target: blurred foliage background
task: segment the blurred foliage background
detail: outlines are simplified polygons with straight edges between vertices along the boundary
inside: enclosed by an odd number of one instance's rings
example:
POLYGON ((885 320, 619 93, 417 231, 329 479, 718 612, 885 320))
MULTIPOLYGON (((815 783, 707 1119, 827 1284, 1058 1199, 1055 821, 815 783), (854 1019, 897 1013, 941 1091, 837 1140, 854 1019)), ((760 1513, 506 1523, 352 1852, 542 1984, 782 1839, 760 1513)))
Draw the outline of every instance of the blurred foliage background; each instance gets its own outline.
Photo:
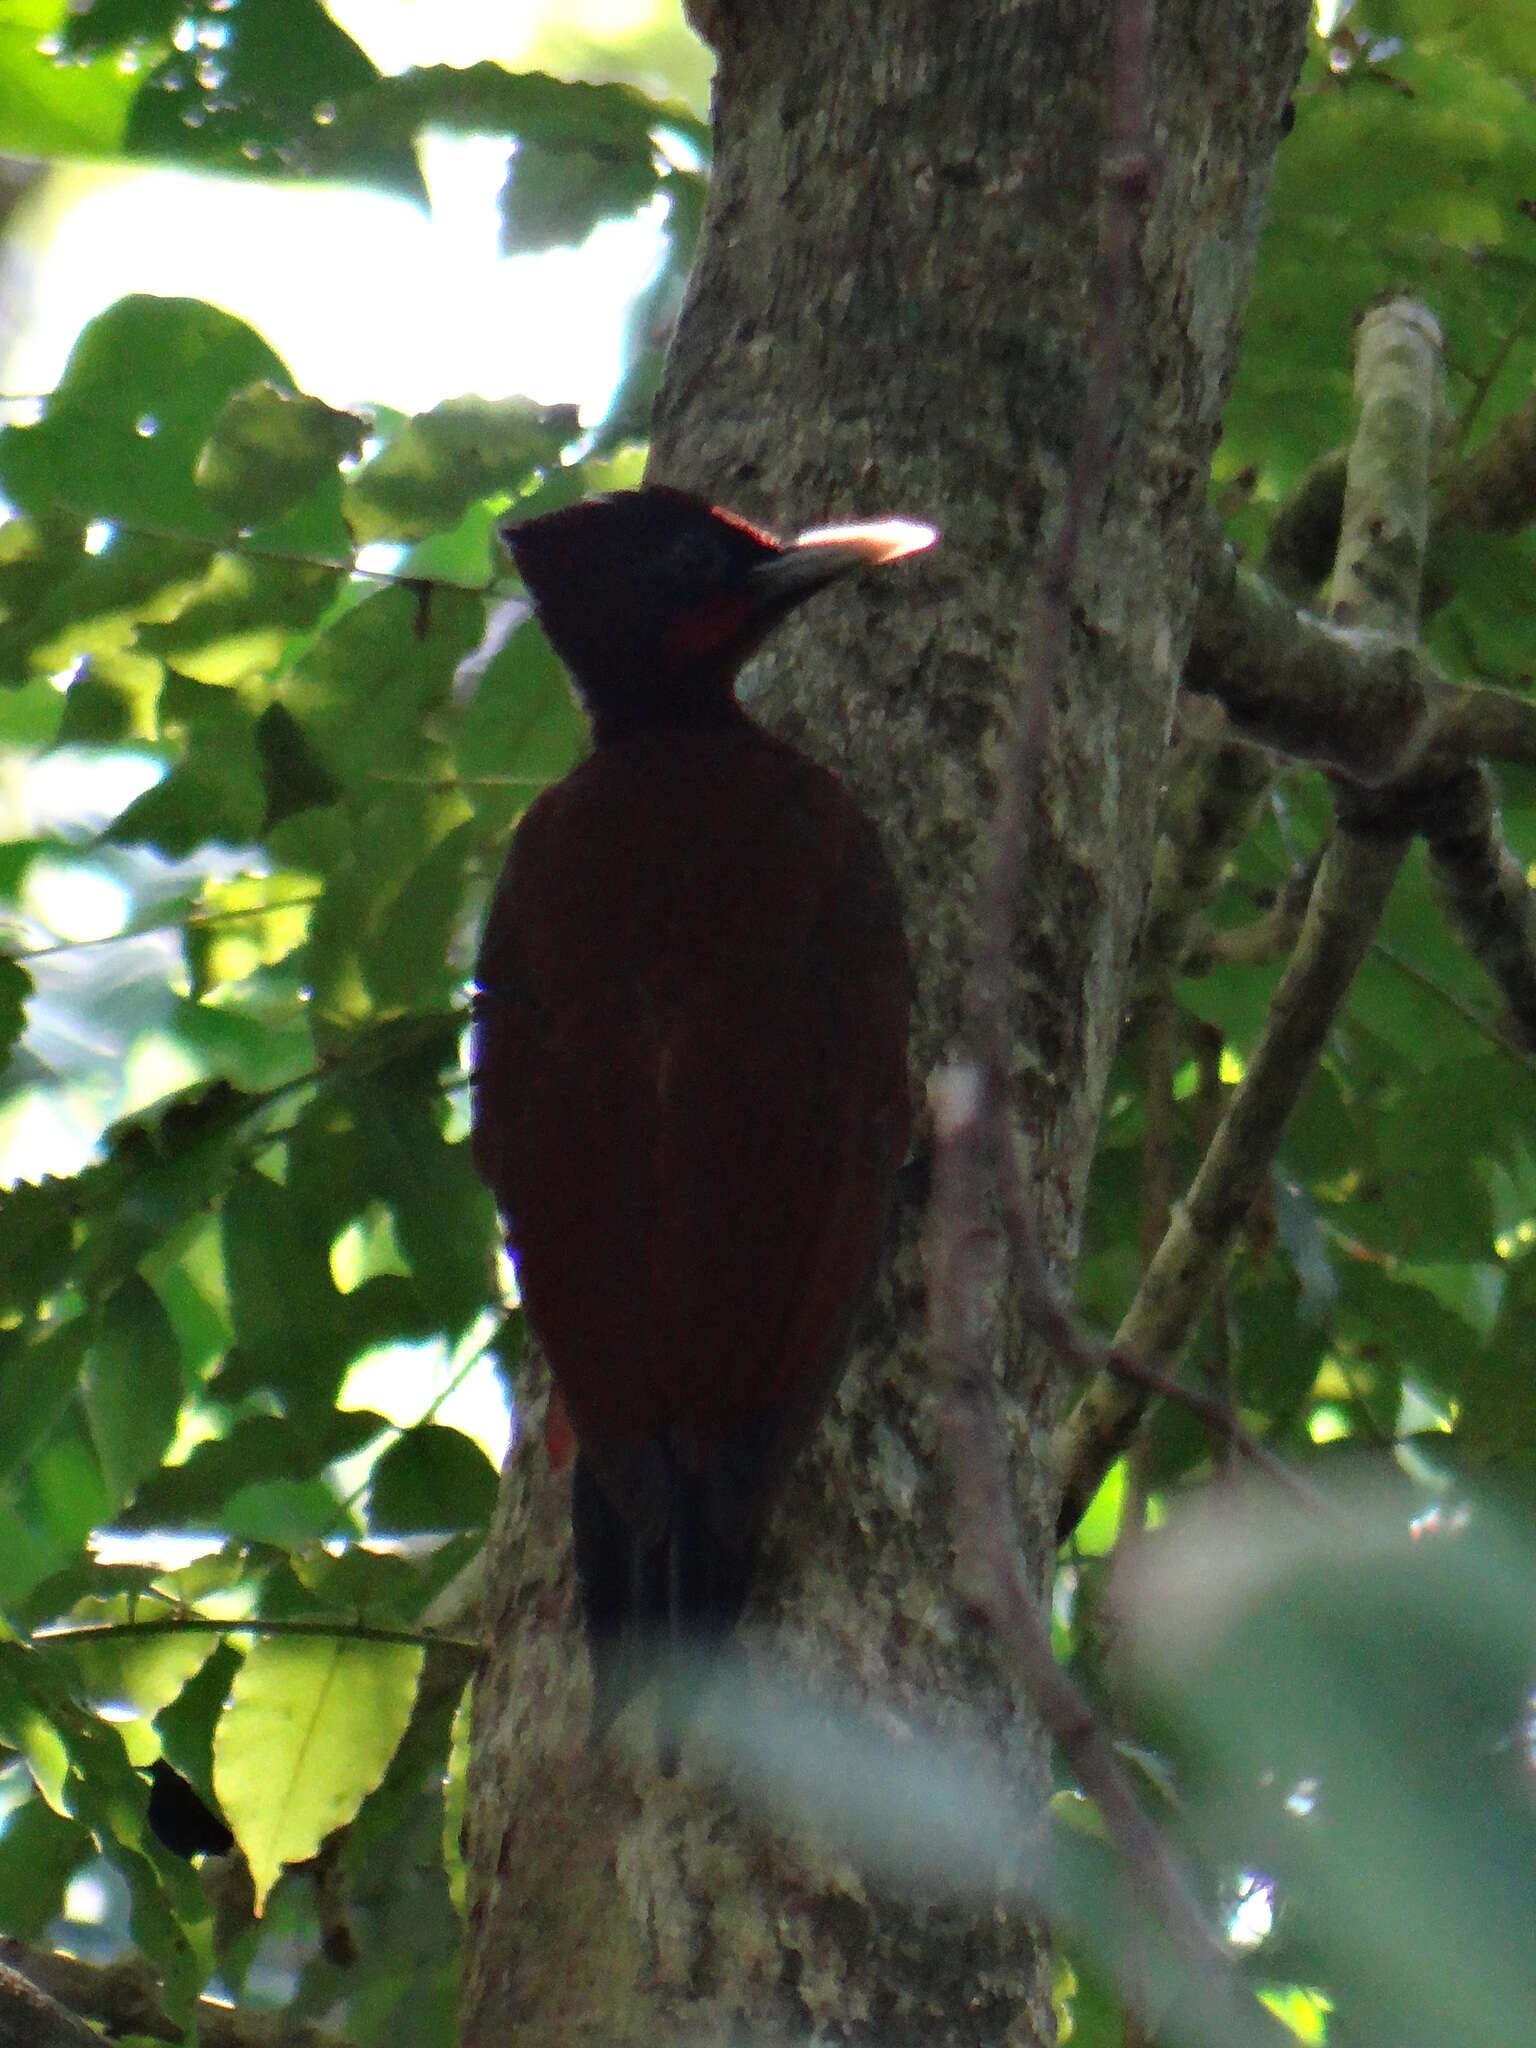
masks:
MULTIPOLYGON (((2 0, 0 149, 14 159, 13 263, 36 263, 60 194, 140 163, 177 167, 239 248, 253 182, 325 212, 324 240, 279 250, 285 332, 320 304, 331 349, 315 390, 218 289, 130 294, 91 312, 50 388, 0 394, 0 1029, 0 1683, 0 1932, 105 1960, 126 1941, 151 1962, 176 2019, 210 1982, 246 2007, 281 2006, 361 2042, 452 2040, 468 1627, 455 1587, 489 1515, 522 1336, 495 1269, 496 1220, 468 1165, 461 1053, 473 936, 513 824, 533 793, 579 758, 584 730, 493 540, 496 520, 638 479, 650 398, 699 221, 707 170, 707 58, 673 7, 433 8, 310 0, 2 0), (417 360, 394 393, 346 381, 351 337, 320 271, 355 261, 335 185, 420 212, 458 137, 494 149, 507 363, 539 335, 542 388, 436 386, 417 360), (146 1824, 156 1757, 223 1809, 259 1899, 195 1877, 146 1824), (615 262, 638 291, 583 297, 563 263, 623 222, 645 238, 615 262), (614 375, 557 383, 602 318, 614 375), (24 161, 58 163, 52 201, 24 161)), ((1059 1564, 1057 1646, 1103 1704, 1157 1816, 1196 1861, 1257 1989, 1300 2040, 1511 2043, 1536 2005, 1536 1673, 1528 1512, 1536 1471, 1536 1082, 1478 969, 1449 935, 1417 858, 1407 872, 1194 1357, 1271 1446, 1319 1475, 1391 1474, 1375 1549, 1217 1538, 1250 1597, 1222 1610, 1172 1541, 1129 1636, 1108 1596, 1112 1575, 1224 1475, 1191 1418, 1167 1409, 1107 1482, 1059 1564)), ((1422 294, 1447 328, 1449 462, 1531 403, 1536 357, 1536 50, 1525 0, 1366 0, 1319 21, 1281 166, 1212 495, 1234 538, 1258 558, 1312 470, 1349 435, 1351 321, 1388 286, 1422 294)), ((1260 1026, 1281 967, 1218 939, 1263 920, 1319 850, 1329 806, 1315 774, 1278 774, 1212 908, 1210 961, 1131 1023, 1105 1112, 1079 1279, 1084 1312, 1111 1328, 1135 1290, 1152 1174, 1183 1187, 1260 1026)), ((1536 655, 1532 533, 1446 532, 1437 545, 1429 644, 1448 672, 1528 689, 1536 655)), ((1122 2001, 1078 1919, 1059 1966, 1061 2024, 1090 2048, 1127 2039, 1122 2001)), ((1522 861, 1536 864, 1536 786, 1504 775, 1504 828, 1522 861)), ((1058 1824, 1091 1846, 1098 1831, 1063 1769, 1058 1824)), ((425 295, 403 256, 402 301, 425 295)))

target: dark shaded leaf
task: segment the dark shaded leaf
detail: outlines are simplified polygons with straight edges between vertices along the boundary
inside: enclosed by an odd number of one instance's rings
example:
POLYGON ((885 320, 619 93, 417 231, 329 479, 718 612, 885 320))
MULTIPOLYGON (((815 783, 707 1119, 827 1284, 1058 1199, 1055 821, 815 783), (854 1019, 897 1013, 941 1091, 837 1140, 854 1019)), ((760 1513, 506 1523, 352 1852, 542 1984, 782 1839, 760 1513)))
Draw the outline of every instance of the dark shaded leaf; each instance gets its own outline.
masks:
POLYGON ((313 398, 285 391, 265 379, 230 396, 198 457, 194 479, 216 511, 240 528, 260 525, 306 499, 326 480, 335 480, 338 498, 340 487, 337 465, 344 454, 358 454, 369 426, 360 416, 334 409, 313 398))
POLYGON ((639 211, 653 196, 659 180, 651 162, 634 149, 608 152, 572 143, 550 145, 530 136, 520 139, 502 196, 503 248, 510 253, 532 252, 581 242, 602 220, 639 211))
POLYGON ((27 1002, 33 991, 32 977, 20 962, 0 954, 0 1066, 25 1030, 27 1002))
POLYGON ((131 1526, 218 1527, 223 1523, 228 1501, 245 1485, 281 1480, 301 1482, 315 1478, 332 1460, 353 1454, 379 1433, 381 1419, 363 1413, 334 1414, 316 1431, 271 1414, 254 1416, 236 1423, 225 1437, 199 1443, 182 1464, 161 1469, 138 1493, 125 1522, 131 1526))
POLYGON ((263 833, 297 811, 334 801, 340 790, 308 743, 302 727, 282 702, 269 704, 256 722, 256 738, 266 799, 263 833))
POLYGON ((381 80, 340 107, 319 146, 320 157, 348 152, 364 136, 408 140, 428 126, 477 134, 500 134, 552 146, 582 146, 610 157, 652 162, 652 130, 666 127, 681 136, 702 155, 707 155, 711 140, 709 127, 678 101, 655 102, 627 84, 560 79, 543 72, 514 73, 488 61, 464 67, 437 66, 414 68, 381 80))
POLYGON ((481 1447, 455 1429, 425 1424, 405 1432, 381 1457, 374 1469, 370 1494, 369 1523, 378 1532, 400 1533, 481 1528, 487 1524, 498 1484, 496 1472, 481 1447))
POLYGON ((106 1484, 116 1506, 127 1501, 143 1478, 158 1468, 163 1454, 174 1438, 183 1392, 179 1349, 170 1320, 157 1296, 141 1278, 132 1274, 103 1301, 94 1318, 82 1384, 86 1416, 106 1484))
POLYGON ((554 462, 579 431, 576 410, 569 406, 540 406, 522 397, 494 400, 467 397, 451 399, 407 421, 376 456, 347 478, 344 499, 346 516, 359 543, 415 540, 456 523, 475 499, 494 494, 514 494, 535 470, 554 462))
MULTIPOLYGON (((315 0, 260 0, 260 4, 218 11, 204 24, 214 31, 186 49, 166 44, 166 28, 159 19, 149 33, 158 61, 143 73, 128 122, 125 143, 129 153, 190 162, 204 169, 275 177, 312 175, 314 140, 323 132, 337 102, 378 82, 378 74, 363 52, 315 0)), ((359 131, 327 151, 328 174, 425 199, 419 172, 410 149, 359 131)), ((79 18, 79 33, 92 48, 121 47, 145 31, 125 28, 136 7, 119 8, 108 32, 94 20, 98 6, 79 18)))
POLYGON ((247 1170, 238 1176, 222 1204, 221 1233, 231 1315, 246 1383, 276 1390, 295 1421, 315 1421, 330 1405, 352 1352, 347 1306, 333 1284, 329 1265, 330 1235, 317 1231, 309 1214, 313 1191, 280 1186, 259 1172, 247 1170))
POLYGON ((55 1811, 36 1793, 5 1817, 5 1854, 0 1857, 0 1928, 19 1940, 36 1940, 62 1912, 65 1891, 72 1875, 97 1855, 89 1830, 55 1811))
POLYGON ((85 1349, 85 1329, 77 1318, 44 1335, 30 1337, 18 1328, 0 1332, 0 1412, 5 1418, 5 1428, 0 1434, 0 1478, 27 1468, 40 1454, 41 1446, 59 1422, 71 1400, 85 1349))

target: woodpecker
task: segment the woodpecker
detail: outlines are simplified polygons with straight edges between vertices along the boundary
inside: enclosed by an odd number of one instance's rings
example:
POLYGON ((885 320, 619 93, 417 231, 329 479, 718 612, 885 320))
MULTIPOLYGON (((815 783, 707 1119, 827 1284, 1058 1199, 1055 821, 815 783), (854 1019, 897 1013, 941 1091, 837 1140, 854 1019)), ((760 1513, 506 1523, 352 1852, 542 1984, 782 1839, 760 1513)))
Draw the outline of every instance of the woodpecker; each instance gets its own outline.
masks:
MULTIPOLYGON (((787 543, 679 489, 650 485, 508 525, 502 532, 540 624, 569 672, 593 730, 590 757, 531 804, 515 832, 478 953, 473 1054, 473 1158, 498 1202, 526 1316, 546 1355, 577 1444, 572 1497, 574 1549, 592 1664, 594 1740, 652 1671, 660 1648, 711 1652, 731 1632, 745 1598, 766 1513, 829 1397, 875 1265, 909 1126, 907 1050, 911 973, 898 893, 875 829, 836 776, 764 729, 736 701, 737 671, 780 618, 838 577, 910 554, 937 536, 913 521, 821 528, 787 543)), ((663 1769, 675 1766, 677 1703, 663 1690, 663 1769)))

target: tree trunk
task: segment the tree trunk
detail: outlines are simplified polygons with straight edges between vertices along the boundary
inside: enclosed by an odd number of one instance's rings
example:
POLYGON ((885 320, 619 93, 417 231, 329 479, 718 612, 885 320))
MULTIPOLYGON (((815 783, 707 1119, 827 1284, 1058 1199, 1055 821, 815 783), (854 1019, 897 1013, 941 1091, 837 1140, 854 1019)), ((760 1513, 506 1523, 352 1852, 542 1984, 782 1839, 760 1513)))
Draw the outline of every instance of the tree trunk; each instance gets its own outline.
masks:
MULTIPOLYGON (((903 888, 921 990, 912 1054, 918 1085, 955 1036, 999 760, 1032 654, 1023 622, 1080 428, 1093 325, 1113 7, 893 0, 714 0, 704 24, 718 48, 715 180, 698 262, 657 407, 652 471, 782 529, 855 514, 907 513, 942 526, 941 549, 812 607, 773 642, 755 670, 755 710, 847 779, 878 821, 903 888)), ((972 1865, 960 1894, 917 1862, 897 1885, 857 1840, 746 1799, 747 1770, 690 1741, 678 1779, 660 1780, 643 1712, 594 1757, 583 1752, 588 1681, 567 1547, 569 1471, 552 1472, 540 1429, 545 1381, 534 1367, 519 1382, 520 1445, 507 1469, 488 1561, 487 1658, 476 1701, 468 1847, 472 1904, 463 2021, 470 2047, 745 2039, 1019 2043, 1053 2039, 1048 1959, 1037 1926, 972 1865)), ((1156 20, 1146 91, 1154 160, 1107 469, 1076 573, 1067 669, 1055 703, 1015 962, 1015 1087, 1049 1260, 1066 1276, 1147 879, 1172 697, 1189 636, 1205 481, 1308 10, 1301 0, 1179 1, 1156 20)), ((1035 1725, 954 1589, 944 1470, 925 1346, 919 1212, 908 1206, 849 1370, 776 1518, 743 1635, 749 1684, 791 1682, 922 1763, 926 1733, 1037 1802, 1044 1759, 1035 1725)), ((1031 1571, 1045 1586, 1055 1503, 1038 1455, 1067 1391, 1003 1306, 998 1351, 1031 1571)))

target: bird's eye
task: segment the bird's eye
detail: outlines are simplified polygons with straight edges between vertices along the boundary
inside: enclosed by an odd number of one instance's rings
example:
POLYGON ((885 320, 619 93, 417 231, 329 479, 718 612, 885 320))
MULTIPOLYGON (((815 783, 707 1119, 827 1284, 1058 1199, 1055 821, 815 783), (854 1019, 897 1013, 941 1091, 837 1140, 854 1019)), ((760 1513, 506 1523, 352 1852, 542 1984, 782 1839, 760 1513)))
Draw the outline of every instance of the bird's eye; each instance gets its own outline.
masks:
POLYGON ((678 534, 668 551, 667 572, 684 585, 695 588, 722 580, 728 571, 729 563, 719 533, 709 528, 678 534))

